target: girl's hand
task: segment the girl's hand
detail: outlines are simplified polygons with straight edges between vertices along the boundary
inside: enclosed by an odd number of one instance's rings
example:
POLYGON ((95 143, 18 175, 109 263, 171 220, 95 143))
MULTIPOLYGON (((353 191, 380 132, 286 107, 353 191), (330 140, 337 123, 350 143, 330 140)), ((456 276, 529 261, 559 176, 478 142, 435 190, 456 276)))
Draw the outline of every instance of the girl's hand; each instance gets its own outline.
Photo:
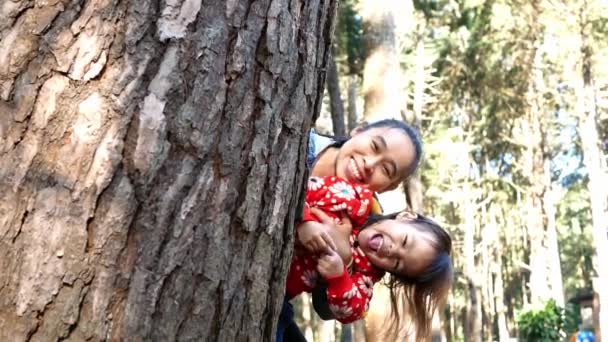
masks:
POLYGON ((298 237, 299 240, 309 251, 318 255, 329 252, 336 249, 336 247, 332 238, 328 233, 324 224, 313 221, 309 221, 302 223, 297 227, 298 237))
POLYGON ((339 276, 344 272, 344 264, 341 257, 334 251, 330 249, 329 253, 325 253, 318 259, 317 270, 322 277, 326 279, 339 276))
POLYGON ((335 229, 343 233, 347 236, 351 233, 352 228, 352 224, 350 220, 347 215, 343 215, 339 223, 335 221, 324 212, 317 208, 310 208, 311 213, 321 220, 322 223, 327 226, 327 229, 335 229))

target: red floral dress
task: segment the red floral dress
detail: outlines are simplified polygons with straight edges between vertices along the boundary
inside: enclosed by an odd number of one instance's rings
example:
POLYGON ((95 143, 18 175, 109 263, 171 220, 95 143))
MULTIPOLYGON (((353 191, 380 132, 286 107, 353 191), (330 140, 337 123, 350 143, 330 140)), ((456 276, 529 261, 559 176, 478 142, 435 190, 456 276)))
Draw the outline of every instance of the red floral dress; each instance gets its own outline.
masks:
MULTIPOLYGON (((309 211, 311 207, 319 208, 335 220, 339 222, 340 214, 346 213, 353 224, 350 239, 352 258, 352 263, 341 275, 326 279, 329 307, 336 319, 343 323, 349 323, 363 318, 368 310, 370 301, 372 297, 373 285, 382 278, 383 271, 373 267, 356 243, 360 228, 367 219, 371 210, 373 200, 373 193, 359 185, 354 185, 339 177, 332 176, 323 178, 311 177, 308 183, 303 221, 321 221, 309 211)), ((316 285, 319 275, 316 269, 317 263, 317 256, 308 253, 303 255, 294 255, 292 261, 287 279, 287 298, 292 298, 303 292, 311 292, 316 285)))

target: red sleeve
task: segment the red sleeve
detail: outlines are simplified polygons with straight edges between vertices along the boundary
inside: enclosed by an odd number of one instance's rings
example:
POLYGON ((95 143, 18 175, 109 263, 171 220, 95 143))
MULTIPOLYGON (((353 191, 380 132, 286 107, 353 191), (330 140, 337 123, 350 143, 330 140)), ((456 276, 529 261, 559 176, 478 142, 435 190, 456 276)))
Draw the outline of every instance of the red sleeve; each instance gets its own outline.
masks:
POLYGON ((327 293, 329 306, 335 318, 342 323, 347 324, 363 318, 368 310, 370 301, 372 297, 373 287, 374 282, 371 277, 359 272, 355 272, 351 276, 345 271, 342 275, 335 277, 326 280, 328 284, 327 293))
POLYGON ((310 292, 316 286, 319 275, 316 269, 317 262, 312 255, 306 255, 298 256, 294 255, 291 263, 289 272, 286 281, 286 293, 288 298, 292 298, 303 292, 310 292))
POLYGON ((301 222, 316 221, 318 222, 320 220, 310 211, 310 207, 308 203, 305 203, 301 222))

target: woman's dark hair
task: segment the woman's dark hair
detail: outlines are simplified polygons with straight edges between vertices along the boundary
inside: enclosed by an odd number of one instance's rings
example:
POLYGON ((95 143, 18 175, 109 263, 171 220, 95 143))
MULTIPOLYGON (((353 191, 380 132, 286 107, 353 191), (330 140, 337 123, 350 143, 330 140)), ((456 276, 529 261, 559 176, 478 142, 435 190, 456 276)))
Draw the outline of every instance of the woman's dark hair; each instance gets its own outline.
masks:
MULTIPOLYGON (((391 307, 392 311, 390 320, 388 320, 388 340, 394 340, 402 330, 401 325, 403 321, 399 311, 403 313, 408 312, 415 325, 416 341, 424 341, 430 334, 433 313, 444 305, 453 281, 453 267, 451 259, 452 241, 450 235, 440 226, 429 218, 417 213, 411 213, 414 217, 408 221, 415 229, 433 235, 432 245, 436 252, 435 258, 422 274, 415 277, 391 273, 387 283, 390 293, 391 307)), ((363 227, 367 227, 387 219, 399 220, 399 212, 386 215, 371 215, 363 227)))
MULTIPOLYGON (((370 123, 365 123, 360 126, 361 131, 366 131, 373 128, 395 128, 401 130, 411 141, 414 146, 415 152, 415 157, 413 162, 409 165, 403 178, 406 179, 416 172, 421 163, 423 150, 422 142, 418 131, 407 123, 406 122, 394 119, 385 119, 370 123)), ((346 137, 331 137, 336 141, 329 146, 339 148, 351 138, 346 137)))

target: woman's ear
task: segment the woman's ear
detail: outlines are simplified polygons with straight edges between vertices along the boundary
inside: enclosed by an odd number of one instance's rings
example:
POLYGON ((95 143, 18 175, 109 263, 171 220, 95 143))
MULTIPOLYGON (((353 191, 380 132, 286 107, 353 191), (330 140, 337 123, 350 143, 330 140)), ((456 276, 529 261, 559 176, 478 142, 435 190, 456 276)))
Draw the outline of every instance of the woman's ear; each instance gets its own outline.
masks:
POLYGON ((397 219, 415 220, 417 218, 417 214, 416 213, 409 210, 403 210, 397 215, 397 219))

